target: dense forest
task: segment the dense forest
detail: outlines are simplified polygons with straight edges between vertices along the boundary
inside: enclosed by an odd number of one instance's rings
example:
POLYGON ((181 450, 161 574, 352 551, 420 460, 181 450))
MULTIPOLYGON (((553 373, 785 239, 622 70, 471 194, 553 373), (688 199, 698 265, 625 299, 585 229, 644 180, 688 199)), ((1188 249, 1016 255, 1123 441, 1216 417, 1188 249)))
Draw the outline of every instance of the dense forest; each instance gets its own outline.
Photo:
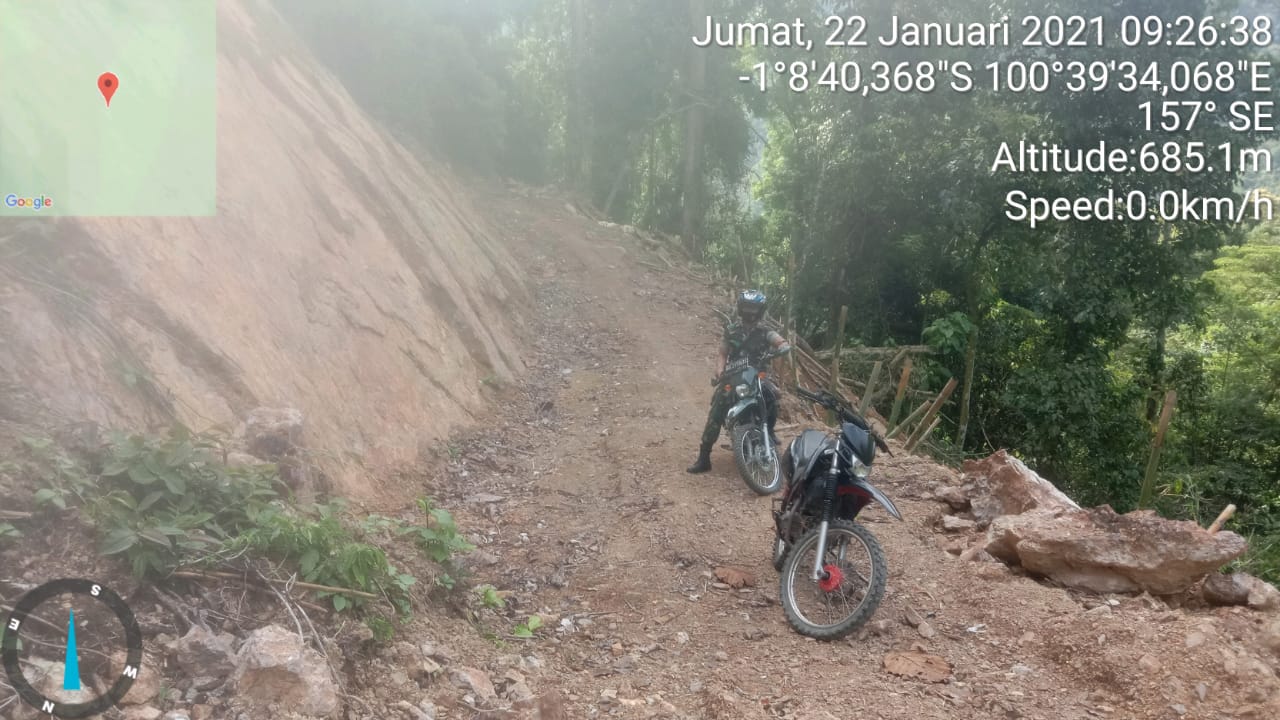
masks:
MULTIPOLYGON (((1150 221, 1017 223, 1006 219, 1003 199, 1013 189, 1043 196, 1091 197, 1116 192, 1177 190, 1207 197, 1237 197, 1245 189, 1276 189, 1278 174, 1260 171, 1107 174, 992 172, 992 161, 1001 142, 1055 142, 1070 147, 1139 147, 1152 140, 1266 146, 1280 153, 1276 133, 1240 133, 1210 120, 1178 133, 1144 131, 1137 105, 1157 97, 1151 89, 1072 92, 1059 82, 1043 92, 902 92, 853 95, 812 84, 803 93, 789 90, 785 74, 766 92, 738 78, 779 62, 898 63, 926 57, 980 68, 996 60, 1190 62, 1252 59, 1275 49, 1216 47, 973 48, 825 47, 828 15, 859 15, 883 31, 892 15, 941 22, 988 22, 1031 14, 1104 16, 1113 33, 1123 15, 1204 16, 1264 12, 1263 2, 959 0, 944 4, 919 0, 382 0, 358 7, 335 0, 277 0, 278 5, 362 103, 410 142, 466 173, 563 186, 614 220, 681 237, 691 255, 770 292, 776 308, 794 309, 797 330, 816 345, 833 343, 837 309, 848 306, 847 346, 929 344, 935 349, 927 368, 936 388, 952 376, 963 382, 946 411, 944 452, 951 460, 1007 447, 1086 504, 1109 503, 1121 511, 1135 508, 1165 393, 1177 391, 1176 413, 1161 458, 1154 504, 1163 514, 1207 521, 1229 502, 1240 506, 1236 527, 1253 538, 1252 567, 1280 579, 1280 221, 1236 223, 1195 218, 1150 221), (732 21, 807 22, 817 43, 813 50, 762 46, 696 48, 693 41, 710 15, 732 21)), ((1239 91, 1215 88, 1195 98, 1226 107, 1239 91)))

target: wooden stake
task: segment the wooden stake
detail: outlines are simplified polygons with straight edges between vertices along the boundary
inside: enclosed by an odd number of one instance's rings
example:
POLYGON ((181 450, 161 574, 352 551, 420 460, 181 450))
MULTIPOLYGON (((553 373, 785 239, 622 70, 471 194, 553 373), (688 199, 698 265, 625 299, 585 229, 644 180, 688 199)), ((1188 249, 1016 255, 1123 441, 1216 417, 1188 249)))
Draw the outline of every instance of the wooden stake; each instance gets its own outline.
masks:
POLYGON ((1229 504, 1219 515, 1207 529, 1210 534, 1215 534, 1222 528, 1226 521, 1233 516, 1237 509, 1234 504, 1229 504))
POLYGON ((1153 499, 1154 487, 1165 435, 1171 421, 1177 399, 1177 394, 1175 390, 1169 390, 1166 394, 1156 433, 1153 439, 1151 451, 1144 475, 1138 506, 1141 509, 1149 508, 1153 499))
POLYGON ((917 419, 924 414, 931 404, 931 401, 926 400, 904 420, 900 424, 896 426, 888 433, 887 438, 892 438, 898 435, 912 424, 917 419))
POLYGON ((788 278, 788 314, 786 332, 786 336, 794 349, 788 355, 791 371, 793 387, 799 387, 799 362, 796 356, 799 350, 796 335, 796 257, 794 250, 789 255, 788 278))
POLYGON ((910 356, 909 358, 910 348, 908 347, 903 347, 892 359, 887 367, 891 371, 900 362, 905 358, 910 363, 910 356))
POLYGON ((916 438, 915 437, 906 444, 905 451, 911 453, 931 435, 941 422, 942 417, 936 417, 926 430, 916 438))
POLYGON ((865 387, 859 408, 859 413, 865 415, 871 403, 873 392, 879 381, 879 377, 882 370, 882 361, 876 361, 873 366, 870 377, 865 387))
MULTIPOLYGON (((841 349, 844 343, 844 336, 848 307, 846 305, 841 307, 838 320, 829 381, 829 389, 832 394, 840 396, 840 377, 839 373, 841 349)), ((837 418, 834 412, 828 412, 830 422, 834 424, 837 418)))
POLYGON ((913 447, 920 442, 920 436, 924 428, 928 428, 936 416, 959 384, 957 379, 952 377, 930 407, 924 418, 921 421, 916 431, 907 442, 907 446, 913 447))
POLYGON ((909 355, 905 360, 905 364, 898 385, 888 425, 891 428, 895 427, 906 392, 913 367, 913 363, 912 359, 909 355))

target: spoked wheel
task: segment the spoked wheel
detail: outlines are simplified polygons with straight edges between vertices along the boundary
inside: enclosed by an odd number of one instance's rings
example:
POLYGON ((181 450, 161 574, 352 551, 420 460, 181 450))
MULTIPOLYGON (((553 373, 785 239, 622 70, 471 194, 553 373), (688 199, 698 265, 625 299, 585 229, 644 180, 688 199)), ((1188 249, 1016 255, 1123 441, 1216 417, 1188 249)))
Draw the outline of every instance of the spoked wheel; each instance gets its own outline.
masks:
POLYGON ((781 488, 782 478, 779 460, 776 452, 769 453, 768 440, 760 427, 753 423, 744 423, 734 427, 732 433, 732 444, 735 460, 740 474, 750 489, 759 495, 771 495, 781 488))
POLYGON ((849 521, 839 520, 829 523, 825 552, 822 562, 825 578, 814 582, 812 575, 821 527, 815 527, 800 538, 786 555, 780 575, 780 600, 789 623, 800 634, 822 640, 834 640, 846 636, 867 622, 875 612, 884 595, 887 576, 887 564, 883 551, 874 536, 862 526, 849 521))

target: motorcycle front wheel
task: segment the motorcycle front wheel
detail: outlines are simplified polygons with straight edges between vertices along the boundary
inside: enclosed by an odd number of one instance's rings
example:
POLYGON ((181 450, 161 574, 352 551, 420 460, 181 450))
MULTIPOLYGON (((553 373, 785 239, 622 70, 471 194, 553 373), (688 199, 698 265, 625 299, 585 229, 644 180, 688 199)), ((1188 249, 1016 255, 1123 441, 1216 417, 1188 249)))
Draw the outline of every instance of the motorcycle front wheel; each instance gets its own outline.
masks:
POLYGON ((744 422, 733 427, 731 434, 731 442, 736 464, 740 475, 752 491, 760 495, 770 495, 781 489, 782 479, 779 459, 776 452, 772 453, 772 460, 766 460, 768 440, 757 423, 744 422))
POLYGON ((884 595, 887 577, 887 564, 882 548, 870 531, 855 522, 837 519, 828 525, 826 546, 822 564, 826 578, 817 582, 811 579, 821 526, 815 527, 800 538, 787 553, 780 575, 780 600, 789 624, 800 634, 820 640, 835 640, 846 636, 865 624, 874 614, 884 595))

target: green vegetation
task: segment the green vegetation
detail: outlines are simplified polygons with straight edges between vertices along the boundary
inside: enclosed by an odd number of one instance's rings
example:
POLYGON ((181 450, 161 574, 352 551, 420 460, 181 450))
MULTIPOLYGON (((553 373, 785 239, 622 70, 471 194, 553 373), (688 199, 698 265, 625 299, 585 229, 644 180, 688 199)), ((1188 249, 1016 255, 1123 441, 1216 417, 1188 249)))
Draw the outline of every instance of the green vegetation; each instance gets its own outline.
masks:
MULTIPOLYGON (((928 59, 970 63, 980 81, 972 92, 894 92, 851 95, 812 82, 804 93, 777 86, 764 94, 737 80, 759 62, 899 63, 923 58, 907 48, 824 46, 830 14, 866 16, 870 32, 884 32, 892 14, 923 20, 977 22, 1030 15, 1103 16, 1114 34, 1122 16, 1202 17, 1275 11, 1262 1, 1154 0, 1102 4, 1088 0, 906 1, 716 0, 598 3, 582 0, 379 0, 355 10, 337 1, 276 0, 357 97, 416 146, 428 148, 468 172, 510 175, 530 183, 557 182, 589 199, 613 221, 681 236, 693 255, 771 294, 779 311, 794 312, 798 332, 819 347, 832 344, 840 306, 849 306, 848 344, 873 346, 931 343, 938 352, 915 371, 936 390, 952 376, 965 381, 945 408, 936 438, 950 461, 1007 447, 1082 502, 1134 509, 1163 396, 1171 388, 1180 395, 1158 476, 1158 508, 1167 515, 1205 520, 1231 501, 1241 509, 1231 527, 1253 537, 1252 567, 1280 580, 1280 430, 1276 223, 1251 228, 1216 219, 1019 223, 1005 217, 1005 197, 1012 189, 1043 197, 1094 198, 1113 191, 1238 198, 1240 189, 1278 186, 1275 172, 1143 172, 1124 175, 991 171, 1001 142, 1142 149, 1147 143, 1232 143, 1238 149, 1276 140, 1206 121, 1180 132, 1146 132, 1137 105, 1161 98, 1158 90, 1071 92, 1061 81, 1046 92, 992 92, 987 66, 993 53, 969 48, 929 49, 928 59), (697 50, 690 42, 709 14, 726 21, 806 21, 817 44, 812 51, 772 47, 697 50)), ((1109 41, 1103 47, 1043 48, 1016 58, 1067 62, 1216 63, 1248 58, 1252 49, 1125 46, 1109 41)), ((1217 88, 1185 97, 1227 107, 1239 94, 1217 88)))
POLYGON ((22 533, 13 525, 9 523, 0 522, 0 541, 15 538, 22 537, 22 533))
MULTIPOLYGON (((442 587, 453 587, 451 557, 472 548, 459 535, 451 514, 423 499, 417 502, 425 521, 420 525, 375 515, 354 522, 337 499, 304 509, 292 502, 273 465, 234 467, 222 463, 222 439, 212 435, 194 435, 181 426, 162 437, 116 434, 99 457, 78 460, 47 439, 26 439, 24 456, 0 469, 14 476, 33 478, 41 487, 34 493, 37 504, 58 511, 77 509, 99 537, 101 554, 124 557, 138 577, 163 577, 179 569, 228 567, 248 571, 256 560, 269 560, 275 571, 325 589, 314 589, 315 597, 327 599, 335 610, 370 609, 371 598, 383 599, 406 617, 412 610, 410 591, 418 579, 394 566, 384 549, 393 538, 405 538, 440 568, 435 580, 442 587)), ((366 614, 376 634, 385 634, 388 625, 371 611, 366 614)))
POLYGON ((481 585, 473 589, 479 597, 481 603, 484 607, 497 610, 501 609, 505 606, 505 602, 498 593, 497 589, 490 585, 481 585))
POLYGON ((542 620, 540 616, 534 615, 527 618, 525 622, 517 625, 513 630, 512 635, 517 638, 526 639, 533 638, 536 632, 542 625, 542 620))

